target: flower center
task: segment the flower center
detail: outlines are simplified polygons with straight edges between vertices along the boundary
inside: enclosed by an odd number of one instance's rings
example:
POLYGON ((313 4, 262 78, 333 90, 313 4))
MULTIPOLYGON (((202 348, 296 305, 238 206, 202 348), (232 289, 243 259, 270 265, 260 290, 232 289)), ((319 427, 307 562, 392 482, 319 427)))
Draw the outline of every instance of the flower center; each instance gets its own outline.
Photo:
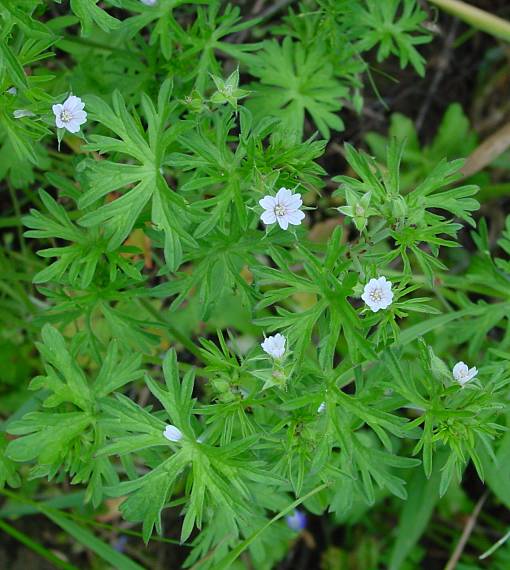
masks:
POLYGON ((375 288, 370 293, 370 297, 373 302, 381 301, 383 297, 382 290, 379 288, 375 288))
POLYGON ((285 207, 279 204, 277 204, 274 209, 274 212, 277 217, 281 217, 286 215, 286 211, 285 207))
POLYGON ((68 111, 69 110, 63 109, 61 113, 61 114, 60 118, 62 122, 66 123, 72 120, 72 114, 68 111))

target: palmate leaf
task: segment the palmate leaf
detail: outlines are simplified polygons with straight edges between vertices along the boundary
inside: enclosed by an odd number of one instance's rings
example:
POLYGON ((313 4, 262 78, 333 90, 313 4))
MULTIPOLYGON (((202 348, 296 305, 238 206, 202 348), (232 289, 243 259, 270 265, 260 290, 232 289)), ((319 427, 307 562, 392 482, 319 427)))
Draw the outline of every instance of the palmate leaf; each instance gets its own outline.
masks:
POLYGON ((157 109, 146 95, 142 93, 142 109, 149 128, 144 132, 139 116, 128 112, 122 95, 117 91, 113 93, 113 107, 108 106, 100 97, 91 96, 86 99, 89 117, 101 123, 116 134, 120 138, 98 135, 92 135, 86 148, 104 153, 115 153, 139 164, 127 164, 105 160, 88 162, 87 174, 90 186, 79 201, 80 208, 87 208, 114 191, 130 186, 129 190, 119 198, 106 203, 83 216, 78 223, 87 227, 103 225, 109 238, 109 249, 114 250, 127 238, 145 206, 152 201, 151 220, 157 229, 163 230, 165 237, 165 258, 171 269, 176 269, 182 261, 182 240, 193 246, 194 241, 184 228, 189 218, 185 200, 170 188, 162 172, 166 152, 169 147, 189 125, 182 121, 168 125, 171 113, 175 106, 169 103, 172 85, 168 79, 163 84, 159 92, 157 109))
POLYGON ((405 67, 410 63, 422 77, 425 73, 425 61, 414 46, 430 42, 431 36, 419 26, 427 17, 426 13, 420 9, 415 0, 386 0, 382 2, 373 2, 368 0, 353 3, 353 10, 352 19, 356 36, 360 38, 356 45, 359 51, 368 51, 378 44, 377 55, 378 61, 382 61, 392 54, 399 57, 401 69, 405 67))
POLYGON ((7 456, 14 461, 26 462, 37 459, 40 466, 44 467, 44 471, 39 470, 38 474, 53 476, 64 462, 69 462, 73 452, 72 448, 79 444, 80 437, 90 425, 93 419, 89 413, 77 412, 52 413, 46 412, 32 412, 26 415, 20 420, 11 423, 9 427, 9 433, 22 436, 10 442, 7 449, 7 456))
POLYGON ((45 410, 26 414, 23 418, 10 424, 9 433, 22 436, 9 443, 6 456, 15 461, 36 463, 31 472, 32 477, 53 476, 62 469, 72 476, 71 484, 88 483, 86 498, 97 506, 101 502, 105 485, 112 486, 118 482, 116 472, 107 458, 97 456, 97 450, 105 444, 106 432, 99 427, 97 421, 97 402, 115 390, 142 376, 139 367, 141 359, 139 354, 120 354, 117 341, 112 341, 93 384, 89 384, 85 374, 76 361, 76 355, 68 348, 62 335, 50 325, 45 325, 42 334, 43 343, 37 345, 45 361, 45 374, 35 378, 30 385, 30 389, 42 389, 50 393, 43 403, 43 408, 53 408, 52 412, 45 410))
POLYGON ((120 484, 110 492, 116 496, 130 495, 121 504, 120 509, 126 520, 135 522, 143 521, 143 541, 148 542, 155 526, 158 533, 162 534, 161 513, 171 494, 175 483, 181 473, 187 466, 189 460, 186 453, 182 451, 173 455, 147 474, 133 481, 127 481, 120 484))
POLYGON ((283 127, 296 133, 299 140, 302 136, 305 113, 309 114, 324 137, 329 139, 330 129, 343 130, 343 123, 338 114, 342 106, 342 99, 348 95, 348 89, 334 76, 334 68, 327 58, 324 44, 317 42, 308 47, 293 41, 288 37, 280 44, 275 40, 265 42, 263 51, 249 58, 249 72, 260 80, 249 87, 254 91, 248 106, 254 113, 256 119, 269 115, 278 117, 283 123, 283 127))
MULTIPOLYGON (((182 431, 184 436, 177 446, 176 452, 146 475, 135 480, 121 483, 109 490, 116 496, 129 495, 121 506, 121 511, 128 520, 143 521, 144 541, 148 541, 154 527, 161 533, 161 512, 171 495, 178 476, 186 469, 189 479, 186 489, 187 499, 181 537, 185 541, 196 525, 200 529, 204 515, 205 505, 213 505, 229 513, 233 525, 238 517, 247 516, 248 511, 241 501, 247 501, 250 494, 247 482, 261 476, 258 464, 238 460, 255 442, 257 436, 249 437, 218 449, 198 442, 191 427, 193 400, 193 372, 187 373, 181 382, 174 350, 168 352, 163 365, 166 389, 149 378, 145 379, 153 395, 161 402, 170 421, 182 431)), ((162 420, 123 396, 119 396, 117 402, 108 401, 102 405, 111 419, 106 419, 103 425, 118 434, 116 441, 102 448, 100 455, 125 454, 160 446, 175 450, 176 444, 169 442, 163 434, 165 424, 162 420)), ((269 477, 270 483, 275 480, 269 477)))
POLYGON ((33 238, 61 239, 71 242, 70 245, 39 250, 38 255, 45 258, 58 258, 54 262, 47 266, 35 275, 33 281, 37 283, 56 282, 67 283, 76 288, 86 289, 91 283, 96 273, 102 269, 101 263, 105 261, 108 265, 108 274, 110 282, 116 280, 118 269, 137 282, 143 279, 136 266, 121 254, 137 252, 136 248, 122 247, 115 251, 107 251, 106 239, 98 228, 82 229, 72 222, 63 206, 59 204, 45 191, 41 190, 39 194, 42 202, 48 211, 49 216, 32 208, 29 215, 23 218, 24 225, 30 228, 24 235, 33 238))

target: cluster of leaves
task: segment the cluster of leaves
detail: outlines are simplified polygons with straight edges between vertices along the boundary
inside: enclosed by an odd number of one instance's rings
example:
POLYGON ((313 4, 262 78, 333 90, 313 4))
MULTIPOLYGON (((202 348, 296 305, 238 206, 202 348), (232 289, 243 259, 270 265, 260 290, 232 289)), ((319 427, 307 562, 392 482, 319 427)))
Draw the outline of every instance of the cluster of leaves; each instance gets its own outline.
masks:
MULTIPOLYGON (((446 160, 450 119, 429 153, 437 163, 407 177, 400 166, 418 153, 416 136, 406 149, 400 137, 370 143, 385 150, 374 158, 346 144, 345 153, 351 172, 327 182, 339 185, 332 198, 343 203, 331 216, 337 227, 317 241, 307 227, 328 175, 319 163, 332 130, 343 129, 338 113, 345 101, 359 110, 366 52, 374 48, 379 61, 391 55, 423 74, 423 61, 415 46, 430 40, 421 27, 425 15, 413 0, 383 2, 323 0, 304 2, 269 31, 275 38, 249 43, 231 41, 264 20, 242 20, 238 8, 212 3, 161 0, 153 7, 134 0, 72 0, 70 14, 53 19, 45 2, 5 2, 0 6, 0 153, 17 157, 3 173, 10 188, 21 188, 26 195, 25 236, 44 243, 37 255, 50 263, 33 262, 35 290, 29 300, 31 334, 43 337, 38 346, 45 369, 29 385, 39 395, 33 410, 8 422, 0 439, 0 485, 18 486, 27 478, 86 485, 87 497, 96 508, 108 496, 125 497, 120 509, 126 520, 142 523, 144 541, 163 531, 163 509, 179 506, 182 519, 181 541, 194 540, 187 564, 224 569, 248 548, 254 568, 270 568, 283 556, 293 532, 279 519, 303 502, 312 513, 330 512, 347 520, 357 504, 373 505, 382 495, 406 499, 409 472, 438 478, 438 490, 443 495, 471 460, 482 479, 495 459, 494 442, 504 426, 502 396, 509 380, 508 336, 483 356, 483 335, 498 328, 508 306, 509 262, 490 256, 485 225, 473 236, 481 252, 464 278, 448 274, 439 253, 455 246, 464 222, 474 227, 476 185, 458 185, 461 160, 446 160), (287 231, 261 225, 259 199, 290 187, 308 204, 308 222, 287 231), (71 91, 83 97, 88 115, 83 134, 64 137, 61 154, 56 152, 51 106, 71 91), (392 279, 395 299, 386 310, 371 314, 359 299, 367 281, 382 274, 392 279), (464 389, 452 380, 450 369, 466 340, 468 356, 480 365, 480 378, 464 389), (258 342, 275 330, 287 340, 285 360, 274 361, 262 352, 258 342), (48 76, 46 62, 56 48, 68 55, 64 70, 48 76), (443 342, 440 337, 463 318, 480 333, 473 336, 458 330, 443 342), (444 284, 444 297, 428 298, 415 292, 432 290, 440 278, 444 284), (498 298, 494 306, 468 298, 471 292, 498 298), (172 442, 163 435, 170 423, 183 437, 172 442), (85 36, 75 36, 70 28, 79 22, 85 36)), ((508 254, 510 226, 500 244, 508 254)), ((3 291, 12 307, 13 290, 3 291)))

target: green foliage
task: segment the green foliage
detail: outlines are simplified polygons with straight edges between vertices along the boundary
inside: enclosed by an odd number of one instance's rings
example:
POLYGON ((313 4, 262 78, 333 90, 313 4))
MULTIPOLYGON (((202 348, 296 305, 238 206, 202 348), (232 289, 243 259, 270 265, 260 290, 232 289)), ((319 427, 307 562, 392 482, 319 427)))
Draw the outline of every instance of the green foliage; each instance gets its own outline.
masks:
MULTIPOLYGON (((410 120, 394 114, 388 137, 372 134, 366 138, 374 157, 346 143, 342 148, 348 167, 332 179, 328 170, 338 147, 333 132, 343 130, 342 107, 362 111, 361 93, 372 55, 380 62, 391 56, 423 75, 425 62, 416 47, 431 39, 422 26, 426 15, 415 1, 309 0, 293 7, 275 24, 270 17, 249 18, 234 4, 161 0, 151 6, 135 0, 73 0, 70 4, 0 1, 0 173, 8 202, 0 260, 0 355, 5 362, 0 413, 13 416, 0 425, 0 484, 34 492, 63 483, 82 487, 92 520, 108 498, 121 498, 120 513, 126 521, 139 524, 145 543, 168 530, 168 509, 180 523, 180 539, 190 551, 185 566, 275 568, 297 535, 283 519, 297 507, 341 521, 356 521, 382 500, 401 512, 401 534, 385 555, 393 570, 420 557, 413 551, 439 497, 458 487, 469 462, 505 504, 509 498, 494 474, 500 462, 506 473, 507 437, 497 440, 507 426, 510 338, 508 334, 510 223, 508 219, 496 252, 485 222, 475 220, 477 185, 461 181, 462 159, 477 142, 459 105, 450 106, 431 144, 423 147, 410 120), (71 94, 82 99, 88 117, 74 130, 60 106, 71 94), (464 385, 451 371, 461 357, 480 370, 464 385), (466 225, 477 250, 469 259, 459 245, 467 240, 466 225), (271 347, 271 333, 284 335, 281 352, 271 347), (382 276, 388 289, 370 290, 372 281, 382 276), (261 218, 273 209, 275 223, 261 218), (391 294, 383 308, 375 302, 391 294), (302 210, 305 221, 290 216, 302 210), (29 377, 32 397, 24 392, 29 377)), ((61 513, 38 510, 113 567, 140 567, 61 513)), ((366 542, 365 567, 376 567, 378 553, 366 542)), ((332 550, 327 558, 343 564, 343 554, 332 550)))
POLYGON ((280 46, 275 40, 267 42, 262 52, 257 55, 250 67, 250 73, 260 80, 251 86, 253 93, 252 104, 260 117, 270 114, 279 118, 286 130, 296 133, 297 137, 301 139, 305 112, 309 113, 323 137, 329 138, 330 129, 343 130, 343 123, 336 113, 340 110, 342 98, 346 97, 348 90, 334 77, 334 68, 326 56, 326 47, 320 44, 313 45, 309 51, 302 44, 293 42, 290 38, 285 38, 280 46))
POLYGON ((52 478, 62 469, 70 474, 74 483, 88 483, 89 496, 96 506, 102 501, 104 483, 112 485, 118 478, 111 464, 103 458, 96 457, 97 450, 105 443, 105 434, 99 424, 100 400, 112 392, 140 377, 141 373, 138 369, 141 359, 137 354, 125 355, 119 354, 118 342, 111 342, 93 384, 88 383, 85 374, 76 362, 77 342, 70 352, 61 333, 47 324, 42 331, 42 343, 37 346, 45 361, 45 375, 34 378, 29 386, 33 390, 44 390, 50 392, 43 403, 44 410, 28 413, 20 420, 13 422, 9 425, 9 433, 25 436, 11 442, 6 453, 8 459, 16 461, 37 461, 31 472, 32 477, 46 476, 52 478))
POLYGON ((149 98, 142 93, 142 106, 148 126, 147 131, 143 132, 139 116, 130 116, 119 91, 113 93, 113 109, 97 97, 90 97, 87 101, 91 119, 101 123, 116 134, 118 139, 102 135, 92 135, 86 149, 126 155, 136 160, 139 164, 126 164, 109 161, 87 161, 86 170, 89 186, 87 192, 82 195, 79 202, 80 208, 87 208, 111 192, 129 185, 135 185, 121 197, 86 214, 80 220, 81 225, 88 227, 105 226, 110 250, 117 249, 128 236, 144 207, 151 201, 151 221, 156 227, 164 232, 165 258, 171 269, 175 269, 180 265, 182 254, 181 239, 187 240, 193 245, 192 237, 184 230, 187 222, 186 201, 169 187, 162 173, 165 155, 169 147, 186 127, 186 122, 177 122, 168 129, 168 123, 171 119, 172 108, 170 104, 171 82, 166 80, 159 93, 157 110, 149 98))
POLYGON ((360 26, 359 41, 358 49, 367 50, 377 46, 377 60, 381 61, 387 58, 390 54, 398 56, 401 68, 405 67, 410 63, 421 76, 425 74, 424 60, 415 47, 430 41, 430 36, 426 33, 415 33, 427 16, 412 0, 388 0, 384 2, 375 3, 369 1, 355 5, 354 11, 356 24, 360 26))
MULTIPOLYGON (((335 181, 342 182, 337 194, 346 196, 349 205, 353 210, 340 209, 353 219, 357 225, 364 225, 372 217, 383 218, 384 224, 378 225, 378 232, 373 240, 374 244, 389 236, 395 241, 395 248, 383 254, 377 249, 367 256, 388 262, 400 257, 403 263, 404 273, 412 274, 411 253, 421 269, 432 284, 434 271, 445 269, 438 256, 440 246, 455 247, 455 241, 444 237, 454 237, 462 226, 454 220, 459 217, 474 226, 471 212, 478 208, 478 202, 470 197, 477 193, 478 187, 474 185, 465 185, 448 189, 444 188, 461 178, 459 170, 464 161, 459 160, 448 163, 443 159, 409 192, 405 193, 401 184, 399 170, 403 154, 404 144, 393 139, 387 148, 386 169, 382 169, 373 158, 348 146, 346 153, 347 160, 360 179, 343 176, 335 177, 335 181), (453 216, 448 218, 445 214, 453 216)), ((360 248, 366 247, 364 242, 360 248)))
MULTIPOLYGON (((477 144, 477 134, 472 130, 468 120, 460 104, 454 103, 449 105, 437 129, 437 133, 431 143, 426 145, 421 145, 414 123, 411 119, 398 113, 392 114, 387 137, 375 132, 368 133, 365 138, 371 152, 378 162, 384 161, 388 143, 393 139, 405 142, 402 158, 402 167, 401 180, 402 188, 407 191, 413 187, 444 159, 452 160, 467 157, 475 148, 477 144)), ((482 183, 486 177, 478 175, 473 182, 482 183)))

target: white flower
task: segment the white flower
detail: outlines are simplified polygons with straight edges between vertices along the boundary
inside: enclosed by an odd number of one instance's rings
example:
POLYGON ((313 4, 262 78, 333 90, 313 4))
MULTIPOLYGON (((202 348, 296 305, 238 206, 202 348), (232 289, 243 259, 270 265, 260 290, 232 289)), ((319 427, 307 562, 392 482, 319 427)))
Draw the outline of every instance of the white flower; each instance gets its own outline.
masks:
POLYGON ((317 413, 320 414, 324 412, 326 408, 326 403, 323 401, 319 406, 317 409, 317 413))
POLYGON ((157 0, 140 0, 144 5, 151 6, 155 6, 157 4, 157 0))
POLYGON ((268 354, 272 357, 276 359, 280 359, 284 355, 285 351, 286 338, 279 333, 275 335, 267 337, 261 344, 262 349, 268 354))
POLYGON ((14 86, 7 89, 6 93, 7 93, 14 96, 17 94, 17 90, 14 86))
POLYGON ((178 428, 173 425, 167 425, 163 433, 164 437, 170 441, 174 442, 178 442, 179 441, 183 438, 183 434, 178 428))
POLYGON ((452 371, 454 379, 462 386, 475 377, 479 373, 476 367, 469 369, 467 365, 461 361, 456 363, 452 371))
POLYGON ((377 279, 373 278, 365 285, 363 293, 361 297, 363 300, 373 312, 377 312, 381 309, 384 309, 391 305, 393 299, 392 284, 384 276, 377 279))
POLYGON ((277 221, 279 225, 283 230, 287 230, 289 224, 296 225, 300 225, 305 216, 303 212, 299 209, 302 205, 302 200, 300 194, 292 194, 291 190, 281 187, 275 197, 267 195, 259 201, 260 206, 266 210, 261 214, 261 219, 264 224, 271 224, 277 221))
POLYGON ((86 122, 87 114, 84 110, 84 104, 80 98, 71 94, 63 104, 56 104, 52 106, 55 117, 55 123, 58 128, 64 128, 74 134, 80 130, 80 126, 86 122))
POLYGON ((18 109, 14 111, 13 112, 13 116, 15 119, 19 119, 25 117, 32 117, 36 115, 32 112, 28 110, 24 109, 18 109))

